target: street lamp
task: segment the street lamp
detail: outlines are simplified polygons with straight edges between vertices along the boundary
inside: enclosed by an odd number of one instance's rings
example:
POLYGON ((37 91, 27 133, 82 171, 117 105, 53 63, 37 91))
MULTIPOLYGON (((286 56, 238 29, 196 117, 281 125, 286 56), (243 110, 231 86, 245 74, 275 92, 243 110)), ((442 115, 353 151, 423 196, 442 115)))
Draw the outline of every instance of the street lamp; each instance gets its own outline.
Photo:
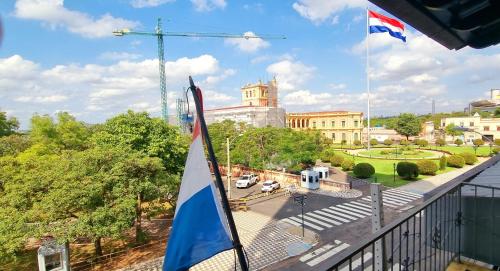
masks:
POLYGON ((477 155, 477 153, 478 145, 475 145, 474 143, 473 148, 475 152, 475 155, 477 155))
POLYGON ((228 199, 231 199, 231 183, 232 173, 230 161, 230 145, 236 138, 241 136, 243 134, 238 134, 231 139, 228 137, 226 137, 227 156, 227 183, 228 189, 227 187, 228 193, 228 199))
POLYGON ((490 149, 489 156, 492 156, 492 149, 493 143, 491 140, 489 144, 490 149))

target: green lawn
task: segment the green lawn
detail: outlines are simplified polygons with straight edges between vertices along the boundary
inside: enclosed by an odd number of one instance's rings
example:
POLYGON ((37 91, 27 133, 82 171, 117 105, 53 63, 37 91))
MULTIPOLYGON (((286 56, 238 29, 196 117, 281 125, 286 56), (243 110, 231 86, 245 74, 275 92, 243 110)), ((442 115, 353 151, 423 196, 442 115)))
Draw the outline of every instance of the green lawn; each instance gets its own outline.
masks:
MULTIPOLYGON (((409 181, 401 179, 396 172, 394 181, 394 174, 393 176, 394 165, 402 160, 390 160, 374 159, 358 157, 355 157, 355 163, 359 163, 363 162, 370 163, 375 169, 375 174, 371 180, 374 181, 376 177, 376 181, 388 187, 396 187, 404 185, 414 181, 409 181)), ((335 153, 350 159, 353 159, 353 157, 345 153, 341 152, 337 152, 335 153)), ((445 170, 436 172, 439 174, 453 170, 455 169, 447 167, 445 170)), ((424 175, 420 175, 417 179, 418 181, 429 176, 424 175)), ((436 159, 435 163, 440 163, 436 159)), ((352 176, 352 171, 348 173, 352 176)))
MULTIPOLYGON (((437 149, 450 152, 454 154, 463 153, 465 152, 474 153, 474 148, 471 146, 445 146, 441 147, 437 146, 433 146, 429 148, 433 150, 437 149)), ((477 156, 489 156, 490 152, 490 147, 488 146, 480 146, 477 150, 477 156)))
MULTIPOLYGON (((434 153, 426 151, 420 150, 403 151, 399 150, 397 157, 395 153, 383 154, 384 151, 388 151, 389 149, 372 149, 368 151, 363 151, 359 152, 359 154, 367 156, 379 157, 389 159, 398 157, 401 158, 409 158, 407 159, 416 158, 424 158, 437 156, 434 153)), ((391 149, 394 151, 395 149, 396 148, 391 149)))

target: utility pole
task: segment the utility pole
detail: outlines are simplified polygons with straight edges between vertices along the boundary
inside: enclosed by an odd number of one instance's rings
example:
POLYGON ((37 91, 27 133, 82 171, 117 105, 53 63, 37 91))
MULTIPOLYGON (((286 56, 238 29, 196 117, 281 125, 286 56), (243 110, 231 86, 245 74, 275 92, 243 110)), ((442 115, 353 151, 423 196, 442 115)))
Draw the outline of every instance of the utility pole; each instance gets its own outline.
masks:
MULTIPOLYGON (((382 195, 381 188, 379 183, 371 183, 370 186, 372 202, 372 234, 379 230, 384 226, 383 207, 383 200, 382 195)), ((385 242, 384 237, 375 242, 374 253, 374 271, 383 271, 387 270, 386 265, 386 261, 385 242)))
POLYGON ((167 36, 186 37, 201 37, 224 38, 231 38, 258 39, 287 39, 283 36, 267 36, 245 35, 222 33, 209 33, 187 32, 163 32, 162 27, 161 18, 158 18, 155 32, 146 32, 134 31, 127 29, 116 30, 112 32, 115 36, 134 35, 153 36, 157 37, 159 65, 160 81, 161 103, 162 118, 168 123, 168 105, 167 101, 166 78, 165 68, 164 45, 163 37, 167 36))
POLYGON ((231 183, 232 173, 230 161, 230 144, 229 137, 226 138, 227 152, 227 179, 228 199, 231 199, 231 183))

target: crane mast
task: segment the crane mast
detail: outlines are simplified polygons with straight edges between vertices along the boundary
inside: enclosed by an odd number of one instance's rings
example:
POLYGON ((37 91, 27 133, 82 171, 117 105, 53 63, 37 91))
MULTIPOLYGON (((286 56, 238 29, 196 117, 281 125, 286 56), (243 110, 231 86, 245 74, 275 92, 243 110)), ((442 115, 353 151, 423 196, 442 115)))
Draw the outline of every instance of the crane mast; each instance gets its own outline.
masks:
POLYGON ((161 114, 164 121, 169 122, 168 117, 168 105, 167 101, 166 78, 165 68, 164 51, 164 46, 163 35, 162 31, 161 18, 158 18, 157 24, 156 31, 158 42, 158 51, 159 65, 160 81, 161 103, 161 114))

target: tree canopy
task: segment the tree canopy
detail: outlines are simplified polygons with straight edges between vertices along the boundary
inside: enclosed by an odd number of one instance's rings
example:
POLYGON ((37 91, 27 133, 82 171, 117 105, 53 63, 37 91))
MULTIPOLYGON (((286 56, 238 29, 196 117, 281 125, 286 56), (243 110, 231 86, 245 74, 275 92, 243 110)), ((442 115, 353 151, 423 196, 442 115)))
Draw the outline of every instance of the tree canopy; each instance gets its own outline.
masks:
POLYGON ((7 116, 6 112, 1 112, 0 110, 0 137, 7 136, 15 133, 15 131, 19 128, 19 124, 18 120, 14 117, 7 117, 7 116))
POLYGON ((400 114, 397 120, 395 130, 400 134, 406 136, 407 140, 410 136, 414 136, 418 135, 421 130, 421 123, 417 117, 413 114, 409 113, 402 113, 404 114, 400 114))

